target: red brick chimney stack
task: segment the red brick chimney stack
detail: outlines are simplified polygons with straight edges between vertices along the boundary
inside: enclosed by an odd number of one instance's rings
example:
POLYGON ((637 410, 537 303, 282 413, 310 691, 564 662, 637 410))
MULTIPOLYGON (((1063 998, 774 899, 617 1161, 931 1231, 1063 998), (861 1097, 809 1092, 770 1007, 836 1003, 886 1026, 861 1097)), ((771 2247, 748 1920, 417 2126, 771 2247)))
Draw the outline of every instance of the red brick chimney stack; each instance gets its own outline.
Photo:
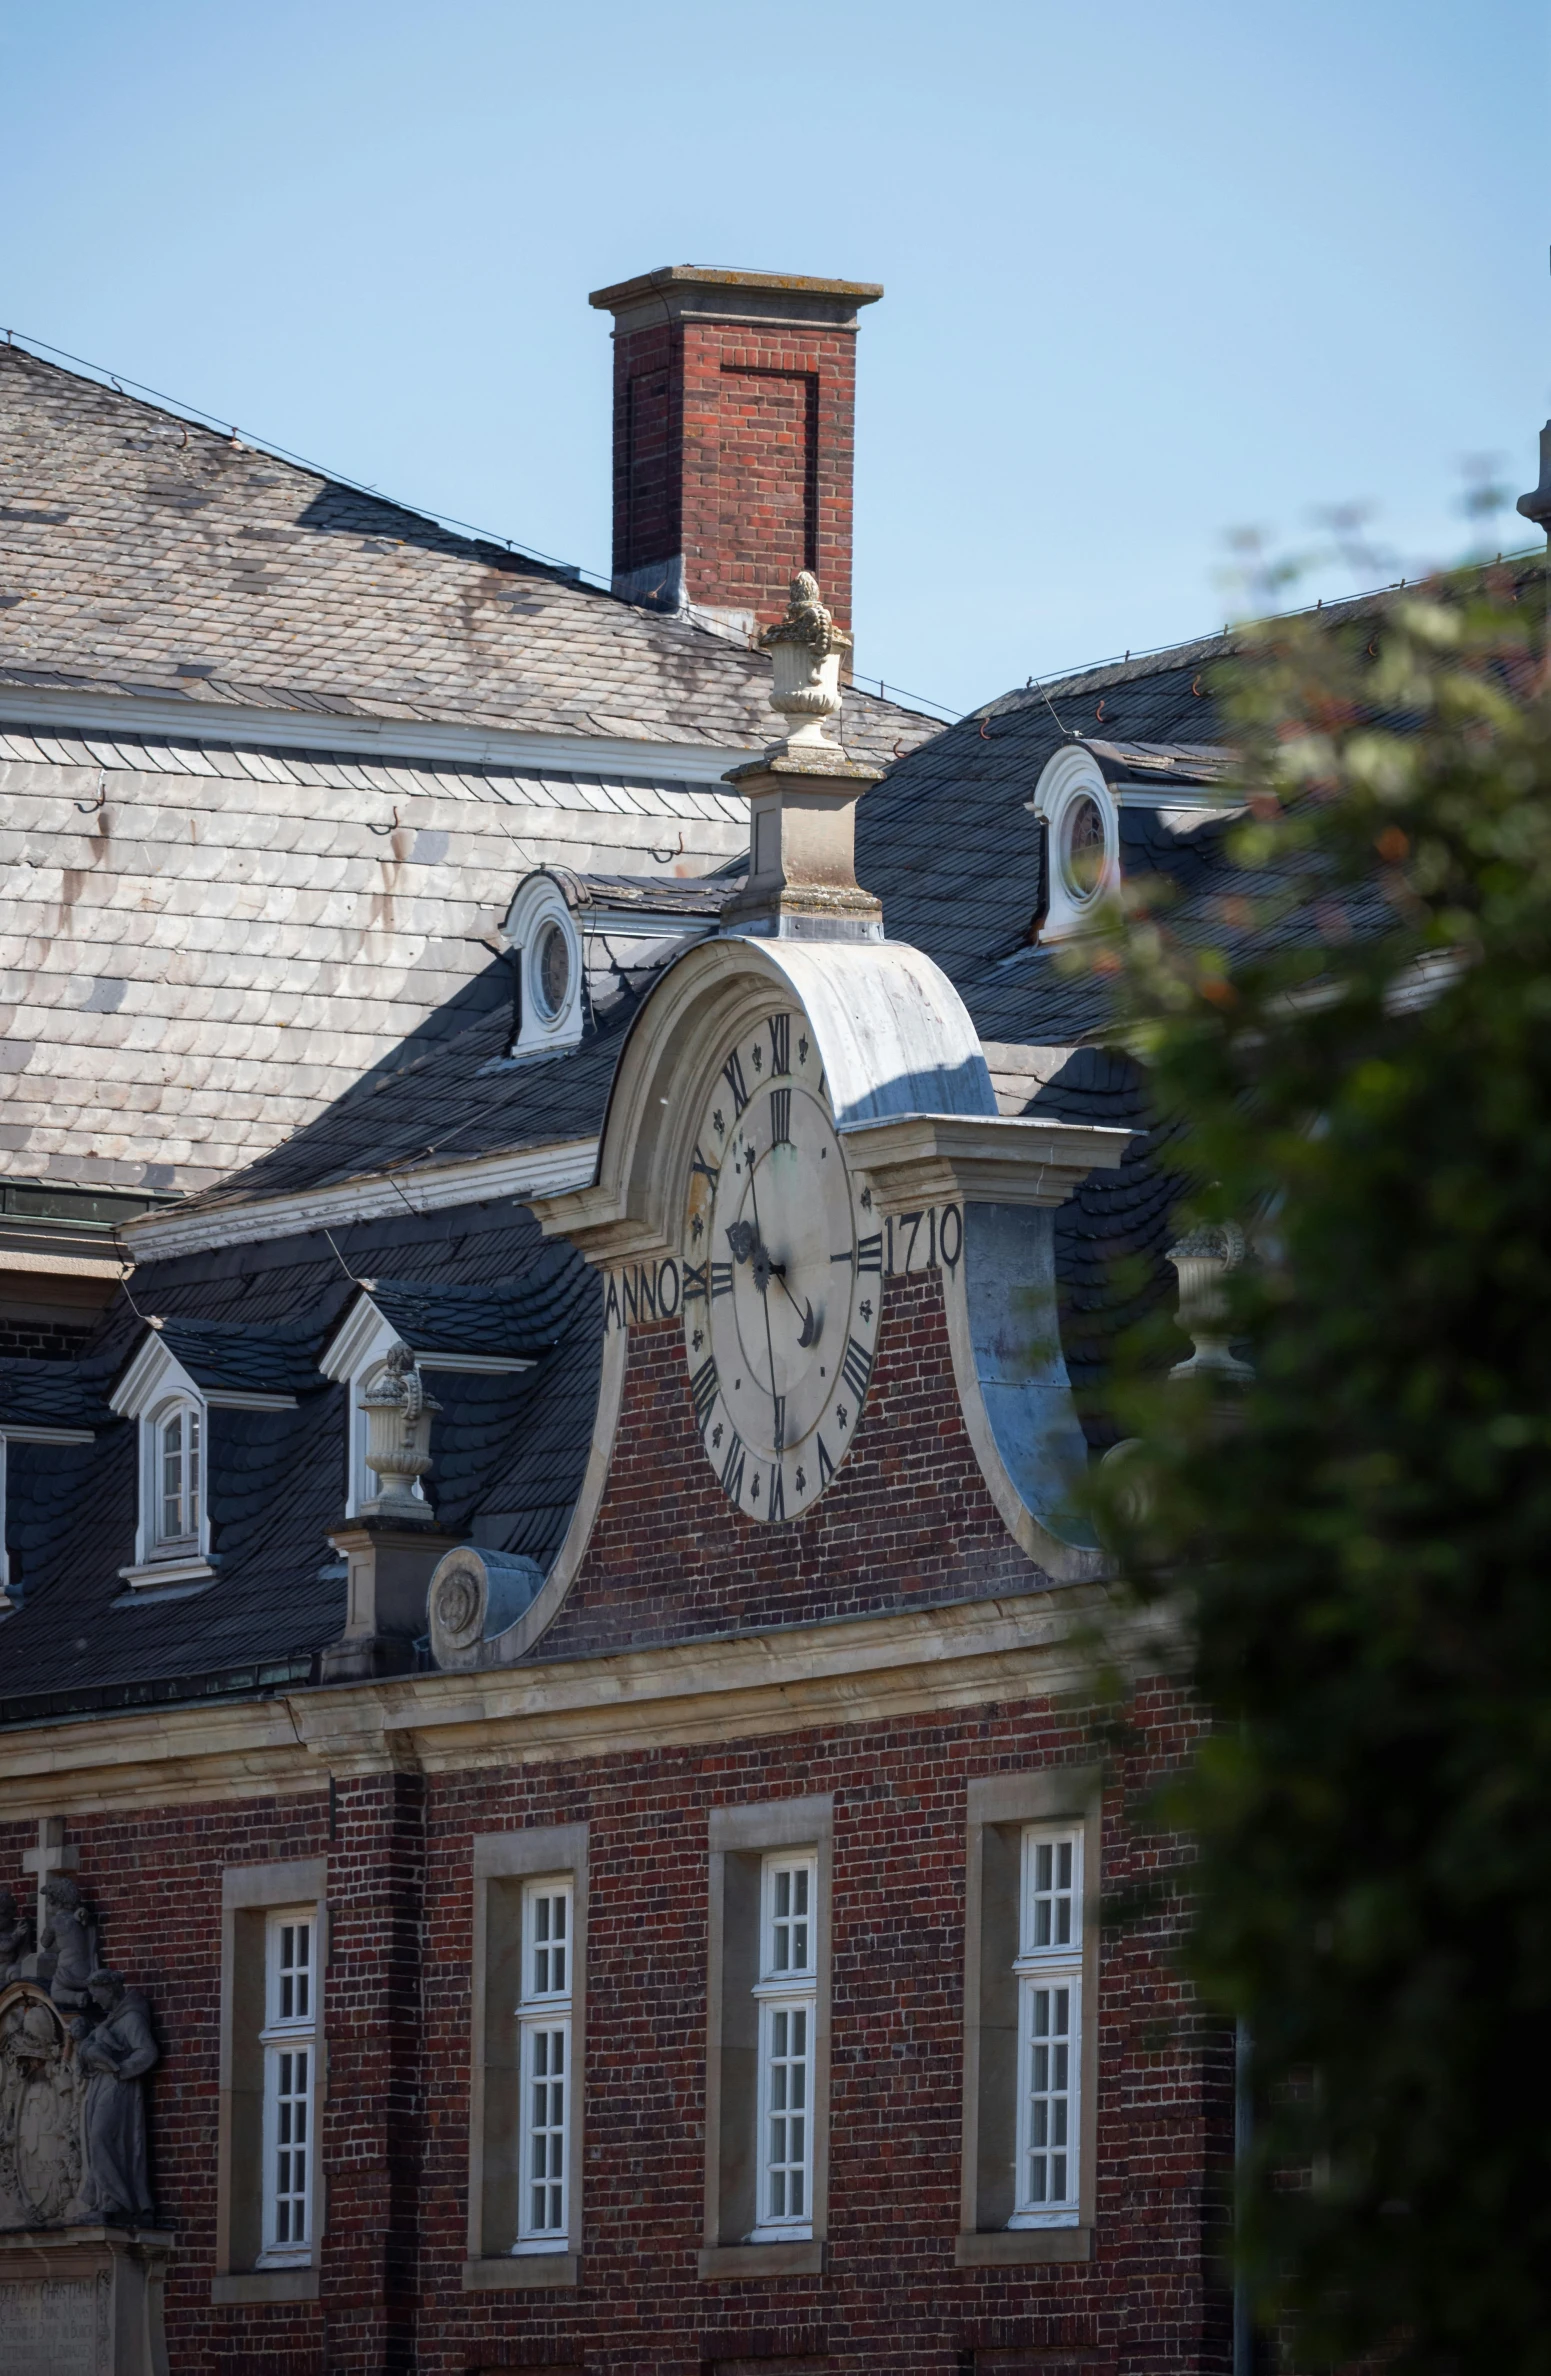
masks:
POLYGON ((812 570, 839 627, 850 630, 855 361, 857 309, 882 297, 880 285, 673 265, 591 294, 590 303, 615 319, 613 589, 632 603, 689 614, 741 640, 782 618, 796 571, 812 570))

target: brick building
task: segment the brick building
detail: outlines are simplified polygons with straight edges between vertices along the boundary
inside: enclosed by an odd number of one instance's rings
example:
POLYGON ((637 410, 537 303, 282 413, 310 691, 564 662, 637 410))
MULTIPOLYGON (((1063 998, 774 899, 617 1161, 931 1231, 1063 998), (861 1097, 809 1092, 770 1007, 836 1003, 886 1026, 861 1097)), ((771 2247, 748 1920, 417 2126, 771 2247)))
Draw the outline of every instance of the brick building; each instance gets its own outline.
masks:
MULTIPOLYGON (((1165 869, 1207 911, 1225 813, 1199 646, 1010 696, 931 737, 844 686, 845 626, 813 599, 780 602, 703 463, 761 437, 789 471, 771 498, 782 576, 849 535, 824 423, 849 416, 836 313, 875 291, 688 271, 600 293, 619 316, 618 596, 543 591, 704 663, 679 720, 687 737, 705 684, 777 691, 788 735, 723 750, 697 871, 524 859, 500 885, 503 998, 449 996, 238 1169, 125 1225, 134 1274, 68 1356, 0 1362, 9 1608, 0 1633, 0 1883, 74 1881, 106 1959, 150 2002, 160 2057, 147 2079, 154 2221, 42 2221, 0 2127, 0 2321, 43 2320, 37 2266, 63 2288, 111 2284, 184 2372, 720 2371, 720 2376, 1227 2368, 1231 2336, 1212 2249, 1231 2137, 1231 2053, 1196 2021, 1169 1963, 1169 1898, 1147 1926, 1106 1931, 1101 1901, 1180 1856, 1136 1827, 1139 1792, 1180 1753, 1190 1721, 1162 1680, 1141 1680, 1128 1743, 1105 1747, 1088 1719, 1082 1626, 1104 1572, 1070 1505, 1070 1479, 1107 1441, 1082 1401, 1118 1319, 1117 1255, 1164 1295, 1170 1200, 1133 1066, 1112 1049, 1101 984, 1062 971, 1058 950, 1118 872, 1165 869), (756 656, 692 614, 747 612, 776 640, 756 656), (703 423, 709 375, 726 400, 725 438, 703 423), (647 467, 630 403, 674 464, 647 467)), ((18 1938, 0 2024, 48 2023, 49 1956, 18 1938)))

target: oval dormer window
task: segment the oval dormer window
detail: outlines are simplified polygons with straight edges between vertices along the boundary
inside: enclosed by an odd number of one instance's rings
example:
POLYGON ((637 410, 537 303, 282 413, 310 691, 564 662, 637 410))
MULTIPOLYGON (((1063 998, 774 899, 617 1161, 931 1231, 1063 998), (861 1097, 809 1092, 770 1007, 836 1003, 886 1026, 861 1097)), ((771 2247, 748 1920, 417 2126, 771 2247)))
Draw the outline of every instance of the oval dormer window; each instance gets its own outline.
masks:
POLYGON ((1074 899, 1089 900, 1099 888, 1105 872, 1107 841, 1104 817, 1096 800, 1088 793, 1080 793, 1068 806, 1064 823, 1062 860, 1067 887, 1074 899))
POLYGON ((546 1020, 556 1019, 564 1013, 570 989, 571 959, 567 934, 559 921, 550 921, 542 927, 534 953, 533 980, 536 1000, 546 1020))

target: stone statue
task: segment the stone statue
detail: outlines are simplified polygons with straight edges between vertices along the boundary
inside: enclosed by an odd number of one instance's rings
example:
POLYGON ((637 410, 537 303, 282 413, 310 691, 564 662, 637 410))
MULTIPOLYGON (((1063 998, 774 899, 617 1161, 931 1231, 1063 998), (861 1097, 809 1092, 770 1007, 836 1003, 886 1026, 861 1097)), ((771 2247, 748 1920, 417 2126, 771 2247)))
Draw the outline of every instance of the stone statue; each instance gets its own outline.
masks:
POLYGON ((20 1911, 15 1894, 10 1889, 0 1888, 0 1984, 15 1976, 17 1967, 33 1947, 32 1923, 29 1917, 20 1911))
POLYGON ((38 1977, 46 1980, 53 2000, 65 2013, 83 2013, 89 2002, 89 1982, 95 1962, 95 1932, 76 1884, 64 1872, 53 1872, 45 1880, 46 1923, 39 1942, 38 1977))
POLYGON ((144 1994, 127 1988, 119 1973, 102 1967, 89 1973, 89 1993, 101 2016, 93 2028, 82 2017, 72 2024, 78 2061, 87 2076, 82 2131, 83 2166, 79 2202, 84 2217, 109 2225, 133 2225, 153 2220, 154 2212, 149 2186, 143 2077, 160 2059, 144 1994))

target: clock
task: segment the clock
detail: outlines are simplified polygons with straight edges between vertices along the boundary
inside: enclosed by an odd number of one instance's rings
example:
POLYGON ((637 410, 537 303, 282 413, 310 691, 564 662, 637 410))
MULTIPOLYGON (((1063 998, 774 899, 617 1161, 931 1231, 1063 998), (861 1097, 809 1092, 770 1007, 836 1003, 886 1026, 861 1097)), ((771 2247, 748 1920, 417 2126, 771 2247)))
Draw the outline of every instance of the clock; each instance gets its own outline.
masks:
POLYGON ((744 1029, 724 1050, 703 1105, 685 1192, 683 1258, 685 1350, 695 1424, 724 1491, 747 1517, 765 1523, 793 1518, 818 1498, 846 1456, 860 1419, 872 1372, 881 1308, 884 1239, 872 1219, 872 1192, 852 1181, 836 1129, 821 1060, 800 1012, 781 1010, 744 1029))

